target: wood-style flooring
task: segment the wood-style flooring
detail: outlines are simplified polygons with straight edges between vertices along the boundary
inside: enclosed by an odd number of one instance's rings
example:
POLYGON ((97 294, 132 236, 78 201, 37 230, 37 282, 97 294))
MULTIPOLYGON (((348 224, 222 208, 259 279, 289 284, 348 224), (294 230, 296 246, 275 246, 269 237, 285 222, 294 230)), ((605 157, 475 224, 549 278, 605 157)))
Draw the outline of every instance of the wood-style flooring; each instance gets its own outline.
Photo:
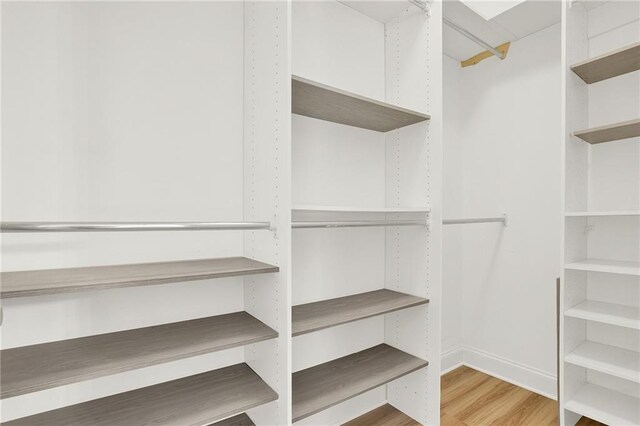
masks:
MULTIPOLYGON (((465 366, 463 366, 444 375, 441 381, 441 426, 546 426, 557 425, 557 402, 537 394, 465 366)), ((384 405, 345 424, 345 426, 419 426, 421 425, 389 405, 384 405)), ((581 426, 603 426, 602 424, 583 417, 576 425, 581 426)))

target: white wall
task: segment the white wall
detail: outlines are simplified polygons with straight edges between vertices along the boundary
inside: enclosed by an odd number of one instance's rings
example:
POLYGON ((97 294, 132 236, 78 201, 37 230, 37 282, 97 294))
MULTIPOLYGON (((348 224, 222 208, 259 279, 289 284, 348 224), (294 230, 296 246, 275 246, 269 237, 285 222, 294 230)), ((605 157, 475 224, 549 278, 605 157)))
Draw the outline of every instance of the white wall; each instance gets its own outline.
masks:
POLYGON ((507 229, 498 224, 446 225, 444 233, 444 264, 443 349, 446 353, 443 369, 463 359, 465 363, 546 395, 555 396, 556 353, 556 307, 555 280, 560 274, 561 208, 560 115, 560 28, 559 24, 512 43, 507 60, 488 59, 475 66, 456 70, 454 60, 445 57, 444 218, 510 215, 507 229), (450 352, 460 346, 462 351, 450 352))
MULTIPOLYGON (((158 3, 6 2, 2 4, 2 221, 240 221, 243 217, 243 4, 234 2, 158 3)), ((243 278, 228 279, 3 300, 2 348, 7 348, 183 320, 243 310, 243 278)), ((2 268, 6 271, 243 255, 242 232, 163 233, 35 234, 2 235, 2 268)), ((244 361, 243 348, 233 349, 2 400, 2 421, 244 361)))

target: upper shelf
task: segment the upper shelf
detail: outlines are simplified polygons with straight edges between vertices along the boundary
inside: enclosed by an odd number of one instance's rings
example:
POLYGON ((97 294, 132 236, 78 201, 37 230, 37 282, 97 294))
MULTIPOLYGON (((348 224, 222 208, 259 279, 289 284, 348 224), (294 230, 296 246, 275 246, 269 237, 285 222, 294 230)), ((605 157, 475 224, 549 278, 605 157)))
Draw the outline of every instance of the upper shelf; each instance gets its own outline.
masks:
POLYGON ((571 66, 572 71, 588 84, 594 83, 631 72, 640 70, 640 42, 638 42, 620 49, 595 57, 571 66))
POLYGON ((364 293, 306 304, 293 306, 292 311, 292 335, 296 336, 355 321, 379 315, 428 303, 428 299, 422 298, 386 289, 382 289, 364 293))
POLYGON ((247 364, 243 363, 106 397, 3 423, 3 426, 88 426, 141 425, 205 425, 246 411, 251 408, 276 400, 278 396, 247 364))
POLYGON ((166 262, 72 268, 11 272, 3 272, 0 276, 2 283, 0 298, 8 298, 115 288, 150 285, 190 281, 273 272, 279 272, 279 267, 243 257, 190 260, 166 262))
POLYGON ((229 314, 98 335, 8 349, 0 351, 2 374, 0 378, 0 398, 6 398, 108 375, 205 354, 277 337, 278 333, 246 312, 237 312, 229 314))
POLYGON ((341 124, 382 132, 386 132, 403 127, 431 119, 429 115, 407 109, 361 96, 296 76, 292 76, 292 113, 341 124))
POLYGON ((300 371, 294 373, 292 381, 292 409, 293 423, 375 388, 427 366, 428 362, 385 344, 381 344, 371 348, 300 371))
POLYGON ((640 137, 640 119, 635 119, 627 121, 588 129, 574 132, 573 136, 577 137, 591 144, 596 144, 614 141, 629 138, 640 137))

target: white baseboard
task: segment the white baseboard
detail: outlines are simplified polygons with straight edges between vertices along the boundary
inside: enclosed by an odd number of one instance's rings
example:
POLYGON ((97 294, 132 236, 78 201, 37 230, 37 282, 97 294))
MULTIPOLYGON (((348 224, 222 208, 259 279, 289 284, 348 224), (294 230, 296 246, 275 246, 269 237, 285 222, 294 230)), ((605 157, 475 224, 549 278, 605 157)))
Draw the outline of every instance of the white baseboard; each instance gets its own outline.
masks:
POLYGON ((452 370, 461 365, 465 365, 469 367, 549 398, 556 400, 556 386, 557 382, 555 376, 509 360, 475 349, 467 347, 459 347, 442 355, 442 374, 452 370))
POLYGON ((441 358, 441 374, 445 374, 463 365, 463 346, 459 346, 443 354, 441 358))

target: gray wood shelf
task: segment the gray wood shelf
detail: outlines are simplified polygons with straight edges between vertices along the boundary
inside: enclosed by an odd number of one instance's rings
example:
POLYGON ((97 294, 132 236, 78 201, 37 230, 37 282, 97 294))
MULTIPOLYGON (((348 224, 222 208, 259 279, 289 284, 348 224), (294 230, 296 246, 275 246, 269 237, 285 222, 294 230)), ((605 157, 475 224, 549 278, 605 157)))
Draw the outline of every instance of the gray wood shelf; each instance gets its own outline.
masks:
POLYGON ((222 315, 118 332, 8 349, 0 351, 1 374, 0 379, 0 398, 7 398, 54 387, 200 355, 277 337, 278 333, 246 312, 238 312, 222 315))
POLYGON ((588 84, 594 83, 631 72, 640 70, 640 42, 590 59, 571 66, 572 71, 588 84))
POLYGON ((256 274, 278 272, 278 267, 243 257, 221 258, 150 263, 41 270, 29 271, 5 272, 0 274, 1 285, 0 298, 22 297, 115 288, 152 285, 256 274))
POLYGON ((407 109, 361 96, 296 76, 292 76, 292 113, 327 121, 382 132, 386 132, 431 119, 429 115, 407 109))
POLYGON ((156 426, 201 425, 208 424, 246 411, 251 408, 276 400, 279 396, 246 364, 242 363, 228 367, 114 395, 3 423, 4 426, 133 426, 152 425, 156 426))
POLYGON ((255 426, 252 420, 244 413, 237 415, 215 423, 208 426, 255 426))
POLYGON ((292 310, 292 335, 296 336, 355 321, 379 315, 428 303, 427 299, 401 293, 386 289, 374 291, 312 303, 294 306, 292 310))
POLYGON ((597 127, 580 131, 574 132, 573 136, 577 137, 591 144, 596 144, 636 137, 640 137, 640 119, 635 119, 633 120, 617 123, 605 126, 597 127))
POLYGON ((385 344, 381 344, 374 347, 322 364, 297 372, 293 374, 292 388, 293 422, 298 421, 391 381, 427 366, 428 362, 408 354, 385 344))

